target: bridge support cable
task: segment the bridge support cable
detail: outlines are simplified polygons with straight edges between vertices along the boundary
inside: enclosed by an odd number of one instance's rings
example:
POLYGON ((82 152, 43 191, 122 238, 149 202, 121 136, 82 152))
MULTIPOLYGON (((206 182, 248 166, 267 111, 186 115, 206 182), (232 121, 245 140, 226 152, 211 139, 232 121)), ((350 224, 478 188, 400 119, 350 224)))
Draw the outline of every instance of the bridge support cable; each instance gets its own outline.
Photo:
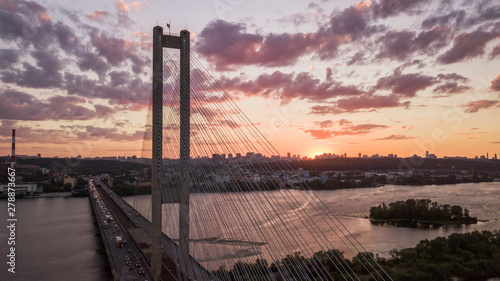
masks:
MULTIPOLYGON (((198 124, 195 120, 195 124, 196 124, 200 127, 201 127, 199 122, 198 124)), ((245 222, 245 220, 238 219, 240 220, 238 221, 242 221, 245 222)), ((223 202, 226 200, 221 201, 223 202)), ((231 212, 228 213, 231 214, 231 212)), ((224 218, 224 217, 225 216, 221 217, 224 218)), ((247 227, 246 227, 247 229, 249 228, 247 227)), ((268 220, 270 219, 269 217, 268 220)), ((195 96, 194 94, 193 96, 195 96)), ((210 192, 209 190, 208 192, 210 192)), ((195 99, 196 101, 196 98, 195 99)), ((194 148, 194 145, 193 146, 194 148)))
MULTIPOLYGON (((363 260, 369 263, 372 268, 379 276, 381 279, 384 276, 390 280, 392 280, 382 267, 376 261, 357 240, 342 223, 331 210, 329 210, 325 203, 314 193, 312 193, 312 200, 313 206, 317 205, 320 209, 326 213, 331 215, 330 222, 337 227, 337 230, 342 233, 357 252, 365 252, 370 259, 370 262, 366 256, 362 256, 363 260), (382 273, 381 276, 372 263, 374 263, 382 273)), ((228 103, 234 106, 229 110, 235 110, 239 111, 244 119, 249 122, 246 124, 251 124, 255 130, 258 139, 264 141, 261 143, 273 153, 279 154, 275 148, 268 142, 267 142, 263 136, 248 119, 244 113, 238 108, 230 98, 228 98, 228 103)), ((284 162, 277 162, 280 168, 284 170, 293 170, 288 163, 284 162)), ((213 81, 221 91, 227 95, 214 79, 213 81)), ((307 190, 310 189, 306 184, 301 184, 302 188, 307 190)), ((328 218, 328 216, 323 216, 323 219, 328 218)), ((291 191, 285 189, 286 193, 291 191)), ((358 259, 357 255, 355 259, 358 259)), ((301 195, 305 197, 302 193, 301 195)))
MULTIPOLYGON (((224 131, 225 128, 223 127, 219 127, 215 130, 219 132, 224 131)), ((295 235, 290 235, 290 233, 291 233, 289 229, 287 229, 288 233, 288 238, 289 237, 295 238, 295 235)), ((298 237, 299 241, 304 241, 303 237, 299 237, 302 235, 299 233, 298 237)), ((265 214, 272 212, 269 210, 267 210, 265 211, 261 212, 265 214)), ((281 232, 280 237, 287 237, 287 236, 283 236, 284 233, 282 233, 281 232)), ((302 245, 301 248, 307 248, 307 245, 302 245)), ((269 206, 273 207, 274 204, 269 204, 269 206)), ((297 241, 294 239, 292 240, 295 240, 295 241, 292 242, 297 243, 297 241)), ((277 215, 278 219, 279 218, 282 217, 277 215)), ((266 205, 258 205, 261 206, 268 206, 266 205)), ((193 75, 193 77, 196 77, 196 75, 193 75)), ((194 96, 196 100, 196 95, 194 95, 194 96)), ((276 213, 276 210, 274 210, 274 213, 276 213)), ((270 220, 270 218, 267 218, 267 220, 270 220)), ((300 267, 302 265, 296 265, 300 267)), ((285 226, 286 228, 286 224, 284 224, 285 226)), ((293 228, 293 225, 292 226, 293 228)), ((314 265, 313 266, 314 268, 314 265)), ((307 266, 306 267, 307 269, 307 266)))
POLYGON ((194 96, 196 96, 195 94, 194 96))
MULTIPOLYGON (((337 229, 344 234, 349 241, 350 244, 356 248, 360 252, 367 251, 362 246, 340 221, 326 206, 317 195, 313 193, 313 198, 318 202, 312 202, 320 207, 325 211, 333 216, 333 220, 330 221, 337 225, 336 221, 340 223, 341 227, 337 229), (358 245, 362 250, 362 251, 358 249, 356 245, 358 245), (342 227, 346 232, 345 234, 342 230, 342 227)), ((263 140, 262 144, 268 147, 272 151, 277 153, 273 146, 265 140, 258 130, 254 126, 256 134, 260 140, 263 140)), ((234 105, 230 110, 235 110, 241 112, 241 116, 247 120, 249 120, 234 103, 229 97, 228 99, 228 103, 234 105)), ((371 257, 371 261, 375 263, 386 277, 391 278, 385 272, 369 254, 367 256, 371 257)), ((282 164, 282 168, 286 170, 291 170, 290 166, 285 162, 282 163, 278 162, 278 164, 282 164)), ((214 79, 213 81, 217 86, 218 84, 214 79)), ((253 125, 250 121, 247 124, 253 125)), ((304 188, 309 189, 305 184, 304 188)), ((364 255, 362 259, 367 259, 364 255)), ((221 89, 220 87, 221 92, 226 93, 221 89)), ((288 189, 284 191, 290 192, 288 189)), ((371 267, 373 263, 369 263, 371 267)), ((380 274, 379 277, 383 277, 380 274)), ((195 61, 197 59, 192 59, 195 61)), ((200 65, 202 64, 197 64, 200 65)))
POLYGON ((212 277, 221 280, 334 280, 361 280, 355 274, 350 262, 345 259, 341 252, 345 251, 359 262, 369 276, 375 280, 393 280, 348 230, 342 222, 307 185, 301 185, 302 191, 292 190, 284 177, 295 173, 285 161, 270 163, 259 161, 260 155, 280 155, 277 151, 263 136, 227 93, 217 83, 192 54, 191 63, 195 68, 190 71, 191 82, 190 113, 180 110, 181 101, 178 93, 183 86, 174 77, 181 76, 182 68, 164 51, 163 56, 164 65, 163 104, 162 116, 166 121, 162 126, 163 138, 162 154, 167 158, 161 161, 161 185, 165 196, 171 196, 171 200, 180 200, 180 194, 169 195, 171 190, 186 187, 194 193, 184 198, 187 209, 167 207, 167 220, 166 233, 188 245, 188 253, 212 272, 212 277), (187 119, 190 125, 189 152, 178 150, 187 131, 180 129, 187 119), (184 226, 180 226, 181 212, 191 220, 184 220, 184 226), (264 266, 264 260, 275 262, 274 266, 264 266), (335 278, 330 274, 332 269, 339 273, 335 278), (259 267, 244 264, 254 264, 257 257, 259 267), (241 157, 240 152, 254 152, 241 157), (181 236, 181 227, 188 231, 181 236))

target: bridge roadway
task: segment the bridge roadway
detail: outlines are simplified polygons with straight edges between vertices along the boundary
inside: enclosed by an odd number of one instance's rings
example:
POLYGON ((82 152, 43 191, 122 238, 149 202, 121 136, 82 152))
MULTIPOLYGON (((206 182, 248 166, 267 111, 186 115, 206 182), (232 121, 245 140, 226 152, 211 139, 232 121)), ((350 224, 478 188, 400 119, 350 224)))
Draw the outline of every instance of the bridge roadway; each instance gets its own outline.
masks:
POLYGON ((116 220, 92 182, 89 182, 89 193, 96 218, 104 244, 114 279, 119 281, 138 280, 154 280, 150 272, 149 265, 145 261, 139 248, 131 241, 124 228, 116 220), (118 247, 116 236, 121 236, 124 242, 123 247, 118 247))
MULTIPOLYGON (((131 245, 133 244, 140 254, 138 259, 146 261, 148 274, 150 276, 151 250, 151 223, 139 213, 123 199, 117 195, 104 184, 100 181, 96 181, 97 186, 96 190, 104 203, 113 215, 114 221, 123 229, 121 233, 124 233, 127 240, 127 244, 131 245)), ((209 280, 209 273, 198 263, 193 259, 190 260, 190 266, 193 273, 191 278, 188 278, 178 270, 178 263, 176 257, 178 257, 178 245, 165 235, 163 233, 162 242, 162 272, 160 279, 164 281, 177 280, 209 280)), ((125 261, 119 260, 122 264, 125 261)))

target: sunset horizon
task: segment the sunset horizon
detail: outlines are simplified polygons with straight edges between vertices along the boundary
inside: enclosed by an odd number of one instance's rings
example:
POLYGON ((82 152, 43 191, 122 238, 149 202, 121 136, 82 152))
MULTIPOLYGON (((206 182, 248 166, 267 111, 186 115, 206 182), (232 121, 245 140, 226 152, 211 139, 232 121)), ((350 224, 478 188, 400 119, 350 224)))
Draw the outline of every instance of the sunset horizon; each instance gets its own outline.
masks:
MULTIPOLYGON (((150 1, 90 1, 85 4, 70 0, 23 1, 5 0, 0 2, 0 81, 0 156, 11 155, 11 131, 16 128, 16 154, 46 157, 106 157, 117 156, 151 158, 150 111, 152 71, 152 32, 155 25, 163 26, 165 32, 177 33, 185 29, 191 32, 191 53, 284 158, 288 153, 310 158, 327 152, 352 157, 393 154, 399 157, 424 156, 427 152, 441 158, 458 156, 472 158, 500 153, 500 132, 495 120, 500 120, 500 72, 498 68, 500 55, 500 6, 490 1, 456 3, 449 1, 306 1, 298 3, 259 1, 199 1, 196 10, 191 9, 193 3, 150 1)), ((193 71, 205 71, 193 66, 193 71)))

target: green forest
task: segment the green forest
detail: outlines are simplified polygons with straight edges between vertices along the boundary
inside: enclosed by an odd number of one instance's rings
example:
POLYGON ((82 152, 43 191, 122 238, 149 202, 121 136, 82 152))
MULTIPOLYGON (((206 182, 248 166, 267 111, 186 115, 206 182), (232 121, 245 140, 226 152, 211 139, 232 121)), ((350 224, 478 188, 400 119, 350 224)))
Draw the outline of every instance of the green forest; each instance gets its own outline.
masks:
POLYGON ((447 204, 441 205, 437 202, 433 202, 429 199, 407 199, 409 200, 393 202, 388 205, 384 203, 376 207, 370 207, 370 219, 373 221, 414 221, 441 224, 466 224, 477 223, 477 217, 471 217, 468 209, 464 209, 460 206, 456 205, 451 206, 447 204))
MULTIPOLYGON (((396 281, 443 281, 456 279, 481 281, 500 276, 500 231, 495 231, 476 231, 469 233, 461 234, 453 233, 448 238, 438 237, 432 240, 423 240, 413 248, 391 251, 391 258, 382 258, 370 253, 360 253, 351 260, 345 259, 343 253, 337 250, 321 251, 308 258, 299 253, 295 253, 269 265, 267 261, 259 258, 254 264, 236 263, 232 269, 227 270, 222 267, 212 273, 217 276, 230 276, 232 280, 239 280, 238 272, 253 272, 252 280, 283 280, 279 273, 283 268, 295 268, 292 264, 302 264, 307 267, 308 278, 312 280, 322 280, 320 276, 327 276, 329 280, 382 280, 378 274, 366 269, 378 268, 377 263, 396 281), (347 263, 357 277, 339 273, 338 268, 343 268, 347 263), (317 270, 319 262, 321 270, 317 270)), ((303 280, 303 271, 299 272, 292 269, 290 280, 303 280)))

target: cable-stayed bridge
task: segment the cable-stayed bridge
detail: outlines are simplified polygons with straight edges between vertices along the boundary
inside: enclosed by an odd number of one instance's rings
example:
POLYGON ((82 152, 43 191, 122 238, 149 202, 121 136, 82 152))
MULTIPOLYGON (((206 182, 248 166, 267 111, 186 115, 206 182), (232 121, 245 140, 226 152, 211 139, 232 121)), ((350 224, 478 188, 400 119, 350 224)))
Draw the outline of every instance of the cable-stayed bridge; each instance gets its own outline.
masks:
POLYGON ((290 184, 288 178, 296 173, 285 161, 278 158, 274 162, 262 161, 263 155, 280 155, 277 151, 224 90, 190 51, 190 33, 184 29, 179 35, 163 34, 163 29, 157 25, 153 33, 152 151, 153 155, 151 204, 147 211, 151 218, 151 271, 156 281, 161 279, 162 255, 166 255, 176 266, 179 274, 170 280, 366 280, 393 280, 348 230, 341 221, 305 183, 290 184), (344 258, 343 253, 354 258, 366 274, 362 279, 356 275, 352 262, 344 258), (176 244, 162 249, 162 231, 176 244), (200 270, 199 264, 207 270, 200 270))

